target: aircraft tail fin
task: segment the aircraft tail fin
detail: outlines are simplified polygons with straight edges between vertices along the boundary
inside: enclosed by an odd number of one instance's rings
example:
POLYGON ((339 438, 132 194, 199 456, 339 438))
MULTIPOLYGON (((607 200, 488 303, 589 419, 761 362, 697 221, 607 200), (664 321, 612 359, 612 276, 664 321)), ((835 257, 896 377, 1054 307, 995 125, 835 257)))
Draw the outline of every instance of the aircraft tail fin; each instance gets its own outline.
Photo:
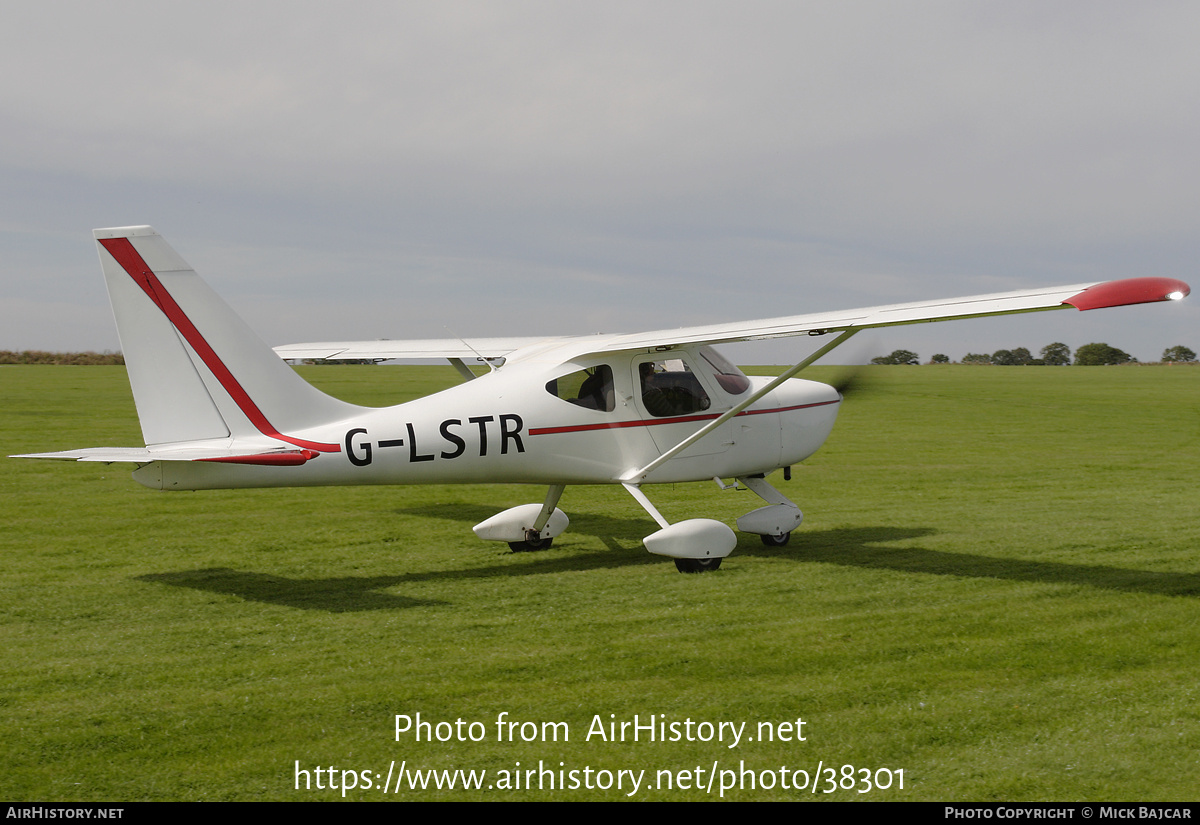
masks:
POLYGON ((274 353, 150 226, 95 229, 99 253, 146 445, 247 436, 265 436, 300 447, 325 452, 338 451, 337 444, 318 444, 292 434, 349 416, 360 408, 332 398, 308 384, 274 353))

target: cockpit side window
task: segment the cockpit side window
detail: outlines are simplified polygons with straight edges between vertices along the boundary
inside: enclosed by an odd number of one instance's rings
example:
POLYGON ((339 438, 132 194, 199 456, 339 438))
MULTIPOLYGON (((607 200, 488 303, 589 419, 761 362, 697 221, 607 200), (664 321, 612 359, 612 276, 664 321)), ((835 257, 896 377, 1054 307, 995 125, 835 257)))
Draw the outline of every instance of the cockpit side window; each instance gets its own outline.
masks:
POLYGON ((710 347, 702 347, 699 354, 712 368, 716 379, 721 388, 731 395, 735 396, 744 393, 750 386, 750 381, 743 372, 715 350, 710 347))
POLYGON ((638 364, 639 385, 643 404, 648 412, 655 417, 663 417, 685 415, 706 410, 711 406, 711 400, 690 368, 680 359, 645 361, 638 364))
POLYGON ((550 394, 570 403, 589 409, 610 412, 615 409, 615 396, 612 369, 607 365, 597 365, 549 381, 546 385, 546 389, 550 394))

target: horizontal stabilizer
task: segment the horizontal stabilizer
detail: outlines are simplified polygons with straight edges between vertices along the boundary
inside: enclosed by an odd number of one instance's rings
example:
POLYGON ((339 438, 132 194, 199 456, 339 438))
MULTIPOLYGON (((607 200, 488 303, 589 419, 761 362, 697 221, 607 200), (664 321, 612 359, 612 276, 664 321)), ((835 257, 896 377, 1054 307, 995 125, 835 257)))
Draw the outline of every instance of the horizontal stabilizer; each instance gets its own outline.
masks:
POLYGON ((320 454, 306 449, 286 449, 255 451, 205 448, 192 446, 162 446, 141 448, 89 448, 46 453, 14 455, 9 457, 109 463, 128 462, 143 464, 158 461, 207 461, 270 466, 298 466, 320 454))

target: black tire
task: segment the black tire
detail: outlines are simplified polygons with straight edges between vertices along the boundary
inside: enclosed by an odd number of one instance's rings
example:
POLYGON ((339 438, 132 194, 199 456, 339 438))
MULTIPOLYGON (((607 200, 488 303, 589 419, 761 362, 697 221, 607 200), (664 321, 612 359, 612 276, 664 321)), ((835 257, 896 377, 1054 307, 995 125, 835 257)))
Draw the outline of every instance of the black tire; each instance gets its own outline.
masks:
POLYGON ((711 558, 709 559, 675 559, 675 564, 679 572, 684 573, 701 573, 716 570, 721 566, 722 558, 711 558))
POLYGON ((552 546, 553 538, 539 538, 530 540, 515 542, 508 542, 509 546, 512 552, 527 552, 538 551, 548 549, 552 546))
POLYGON ((781 547, 785 546, 789 543, 791 533, 789 532, 778 536, 768 535, 761 535, 760 537, 763 544, 769 547, 781 547))

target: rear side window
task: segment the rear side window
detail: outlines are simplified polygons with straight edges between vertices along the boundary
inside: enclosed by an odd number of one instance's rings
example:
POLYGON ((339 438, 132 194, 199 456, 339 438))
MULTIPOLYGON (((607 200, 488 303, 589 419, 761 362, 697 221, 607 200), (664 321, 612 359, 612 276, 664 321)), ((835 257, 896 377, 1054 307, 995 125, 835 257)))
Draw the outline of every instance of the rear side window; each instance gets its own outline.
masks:
POLYGON ((615 398, 612 369, 607 365, 594 366, 552 380, 546 384, 546 390, 551 394, 569 403, 589 409, 610 412, 615 409, 615 398))

